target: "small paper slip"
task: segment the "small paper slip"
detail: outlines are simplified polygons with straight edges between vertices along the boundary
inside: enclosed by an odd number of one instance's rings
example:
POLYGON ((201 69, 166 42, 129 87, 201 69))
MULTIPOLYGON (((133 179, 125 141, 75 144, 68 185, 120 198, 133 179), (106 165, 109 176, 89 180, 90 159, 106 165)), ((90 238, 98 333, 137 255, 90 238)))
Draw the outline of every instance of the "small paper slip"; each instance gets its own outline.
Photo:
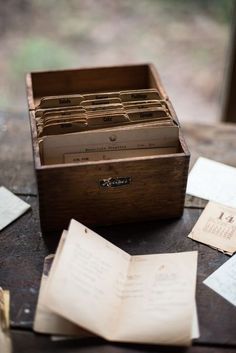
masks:
POLYGON ((236 249, 236 208, 229 207, 210 201, 207 205, 188 237, 192 239, 208 245, 232 256, 236 249))
POLYGON ((10 298, 10 294, 8 290, 3 290, 0 286, 0 352, 3 353, 10 353, 12 352, 12 348, 9 329, 10 322, 9 317, 10 298))
POLYGON ((4 187, 2 185, 0 188, 0 231, 28 210, 31 206, 25 202, 4 187))
POLYGON ((187 194, 188 194, 208 200, 214 201, 232 207, 236 207, 236 168, 208 159, 200 157, 195 164, 192 169, 189 175, 188 179, 187 190, 187 194))
POLYGON ((208 277, 203 283, 213 290, 225 299, 235 306, 236 306, 236 255, 235 255, 231 258, 219 268, 208 277))

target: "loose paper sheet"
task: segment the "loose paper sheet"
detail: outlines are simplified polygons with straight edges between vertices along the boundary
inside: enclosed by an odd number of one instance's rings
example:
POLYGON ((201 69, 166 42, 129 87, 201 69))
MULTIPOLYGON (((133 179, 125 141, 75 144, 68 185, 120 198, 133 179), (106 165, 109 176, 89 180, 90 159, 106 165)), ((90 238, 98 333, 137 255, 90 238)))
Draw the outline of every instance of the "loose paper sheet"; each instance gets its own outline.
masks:
POLYGON ((49 276, 45 297, 45 304, 51 310, 82 327, 109 340, 128 342, 186 345, 191 343, 193 317, 195 302, 195 292, 197 261, 197 252, 193 252, 137 256, 131 256, 76 221, 72 220, 61 254, 55 269, 49 276))
POLYGON ((218 250, 231 255, 236 251, 236 209, 229 207, 210 201, 207 205, 188 237, 192 239, 211 246, 218 249, 218 250))
POLYGON ((1 353, 11 353, 12 349, 11 341, 9 333, 9 303, 10 305, 9 296, 9 291, 4 290, 0 287, 0 349, 1 353))
POLYGON ((235 306, 236 306, 236 255, 235 255, 226 262, 206 279, 203 283, 213 290, 228 301, 235 306))
POLYGON ((0 231, 24 213, 30 208, 30 205, 25 202, 4 187, 2 185, 0 188, 0 231))
POLYGON ((208 159, 200 157, 195 164, 190 173, 188 178, 187 189, 187 194, 199 197, 204 199, 213 201, 232 207, 236 207, 236 168, 208 159))

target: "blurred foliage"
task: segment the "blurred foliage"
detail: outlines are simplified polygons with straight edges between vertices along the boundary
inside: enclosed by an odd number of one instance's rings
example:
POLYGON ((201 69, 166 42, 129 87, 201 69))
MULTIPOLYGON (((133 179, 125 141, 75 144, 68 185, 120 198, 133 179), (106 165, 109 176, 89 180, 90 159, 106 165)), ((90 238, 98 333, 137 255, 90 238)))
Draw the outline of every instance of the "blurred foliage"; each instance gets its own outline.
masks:
POLYGON ((45 38, 37 37, 32 37, 24 41, 13 56, 12 56, 10 65, 13 75, 17 78, 25 72, 44 69, 44 68, 51 69, 64 68, 73 61, 73 57, 70 50, 66 50, 65 46, 61 46, 57 44, 51 40, 45 38))
MULTIPOLYGON (((212 16, 219 21, 226 22, 228 22, 232 17, 232 11, 234 6, 236 6, 236 1, 234 0, 161 0, 162 1, 169 4, 169 5, 174 6, 175 4, 175 10, 179 7, 187 6, 188 10, 192 11, 201 9, 201 11, 205 11, 207 14, 212 16)), ((156 2, 160 0, 158 0, 150 0, 156 2)))

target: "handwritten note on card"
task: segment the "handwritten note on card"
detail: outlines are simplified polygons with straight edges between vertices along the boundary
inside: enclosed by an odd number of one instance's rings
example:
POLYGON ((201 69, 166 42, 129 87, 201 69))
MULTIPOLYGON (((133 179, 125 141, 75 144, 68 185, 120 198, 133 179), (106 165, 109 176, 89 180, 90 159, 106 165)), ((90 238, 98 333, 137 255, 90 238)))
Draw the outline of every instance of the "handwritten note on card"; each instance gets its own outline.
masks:
POLYGON ((203 283, 220 295, 228 301, 235 306, 236 306, 236 255, 235 255, 231 258, 213 273, 206 279, 203 283))
POLYGON ((213 202, 209 202, 204 210, 201 215, 188 237, 192 239, 211 246, 221 251, 231 255, 236 251, 236 208, 229 207, 213 202))
POLYGON ((200 157, 195 164, 190 173, 188 179, 187 190, 187 194, 188 194, 208 200, 214 201, 231 207, 236 207, 236 168, 208 159, 200 157))
POLYGON ((30 208, 30 205, 25 202, 4 187, 2 187, 4 186, 0 187, 0 231, 4 228, 9 224, 15 220, 24 213, 30 208))

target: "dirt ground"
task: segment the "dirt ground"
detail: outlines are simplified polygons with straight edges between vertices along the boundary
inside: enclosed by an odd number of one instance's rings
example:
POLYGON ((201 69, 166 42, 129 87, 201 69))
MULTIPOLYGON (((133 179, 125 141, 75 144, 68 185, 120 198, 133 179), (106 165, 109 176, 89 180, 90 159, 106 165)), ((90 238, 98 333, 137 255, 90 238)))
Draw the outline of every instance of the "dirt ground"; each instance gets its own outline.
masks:
POLYGON ((130 63, 153 62, 157 66, 165 86, 179 117, 182 122, 190 121, 211 123, 220 119, 220 106, 224 81, 224 72, 227 65, 226 59, 229 37, 229 20, 223 20, 206 10, 202 1, 146 0, 50 0, 46 1, 34 0, 0 0, 0 37, 1 41, 0 60, 0 110, 26 112, 26 100, 24 78, 25 72, 36 70, 130 63))

